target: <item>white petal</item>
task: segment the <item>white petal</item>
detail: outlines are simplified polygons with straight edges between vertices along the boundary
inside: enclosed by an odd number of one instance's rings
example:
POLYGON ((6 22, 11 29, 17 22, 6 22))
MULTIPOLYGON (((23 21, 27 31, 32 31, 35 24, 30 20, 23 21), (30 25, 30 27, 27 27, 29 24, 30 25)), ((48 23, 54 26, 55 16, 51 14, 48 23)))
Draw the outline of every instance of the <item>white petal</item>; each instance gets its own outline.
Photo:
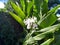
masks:
POLYGON ((34 29, 38 28, 37 24, 33 24, 33 29, 34 29))
POLYGON ((31 23, 35 22, 34 19, 31 18, 30 22, 31 20, 31 23))
POLYGON ((60 17, 60 14, 56 14, 57 17, 60 17))
POLYGON ((29 25, 27 25, 27 29, 30 29, 32 27, 29 25))
POLYGON ((35 22, 37 19, 35 16, 34 18, 35 22))
POLYGON ((59 21, 60 21, 60 18, 56 19, 59 21))

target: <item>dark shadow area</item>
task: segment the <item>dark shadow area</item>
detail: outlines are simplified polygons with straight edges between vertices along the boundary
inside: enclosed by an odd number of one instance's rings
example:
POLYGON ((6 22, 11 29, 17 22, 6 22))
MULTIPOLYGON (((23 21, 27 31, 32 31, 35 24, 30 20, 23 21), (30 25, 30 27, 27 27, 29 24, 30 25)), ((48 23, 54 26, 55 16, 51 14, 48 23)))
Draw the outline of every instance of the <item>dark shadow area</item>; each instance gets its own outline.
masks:
POLYGON ((0 12, 0 45, 22 45, 21 41, 24 37, 23 30, 22 26, 13 19, 8 13, 4 12, 0 12))

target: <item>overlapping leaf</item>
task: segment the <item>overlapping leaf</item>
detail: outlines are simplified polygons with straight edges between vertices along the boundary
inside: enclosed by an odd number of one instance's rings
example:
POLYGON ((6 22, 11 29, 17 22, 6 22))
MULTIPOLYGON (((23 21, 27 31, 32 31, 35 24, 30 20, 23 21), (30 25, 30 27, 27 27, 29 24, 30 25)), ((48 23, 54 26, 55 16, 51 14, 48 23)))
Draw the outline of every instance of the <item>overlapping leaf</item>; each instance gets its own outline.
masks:
POLYGON ((60 24, 58 24, 55 26, 54 24, 53 28, 54 26, 53 30, 52 27, 48 27, 45 29, 45 28, 41 31, 46 30, 45 31, 46 32, 44 32, 37 35, 33 37, 31 37, 24 42, 24 44, 27 44, 25 45, 30 44, 31 44, 38 40, 41 40, 46 37, 46 35, 50 33, 55 33, 53 32, 57 31, 58 27, 60 28, 60 24), (48 30, 50 31, 46 31, 47 30, 48 30))
POLYGON ((24 13, 25 11, 25 1, 24 0, 20 0, 20 3, 22 7, 23 11, 24 13))
POLYGON ((39 21, 38 24, 39 26, 40 24, 40 27, 44 28, 50 26, 56 22, 57 18, 55 14, 57 10, 60 6, 59 4, 58 6, 57 6, 49 11, 48 11, 46 15, 45 13, 46 16, 42 18, 43 19, 39 21))
POLYGON ((12 17, 19 23, 24 27, 25 26, 21 18, 15 14, 11 12, 9 12, 12 17))
POLYGON ((33 6, 34 2, 33 4, 33 1, 29 1, 31 2, 28 2, 27 9, 27 15, 29 16, 31 12, 31 10, 33 6))
POLYGON ((25 18, 25 15, 21 8, 15 4, 16 3, 11 2, 11 5, 14 10, 18 15, 20 17, 23 19, 25 18))
POLYGON ((39 45, 50 45, 50 44, 54 39, 55 38, 51 38, 49 39, 43 43, 39 45))

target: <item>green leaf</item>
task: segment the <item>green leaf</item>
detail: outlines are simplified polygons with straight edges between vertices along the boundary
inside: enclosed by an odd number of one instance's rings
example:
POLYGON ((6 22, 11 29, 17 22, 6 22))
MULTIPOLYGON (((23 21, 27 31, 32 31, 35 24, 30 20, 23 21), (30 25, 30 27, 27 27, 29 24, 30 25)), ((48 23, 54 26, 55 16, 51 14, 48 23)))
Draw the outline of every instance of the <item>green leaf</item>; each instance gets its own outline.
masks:
POLYGON ((45 32, 55 28, 56 30, 56 28, 60 28, 60 24, 58 24, 45 28, 41 29, 41 30, 35 32, 45 32))
POLYGON ((20 17, 15 14, 11 12, 8 13, 20 24, 24 27, 25 25, 20 17))
POLYGON ((40 10, 42 10, 42 14, 44 14, 48 12, 48 0, 37 0, 39 1, 34 0, 34 5, 35 3, 34 8, 34 12, 38 14, 40 13, 40 10))
POLYGON ((46 19, 45 17, 44 21, 41 22, 40 26, 43 28, 50 26, 56 22, 57 18, 54 14, 49 15, 46 19))
POLYGON ((36 12, 35 13, 39 14, 40 12, 40 8, 43 1, 44 0, 37 0, 39 1, 34 0, 34 10, 32 10, 36 12))
POLYGON ((42 9, 42 13, 45 14, 48 12, 48 0, 43 0, 42 9))
POLYGON ((50 45, 50 44, 54 39, 55 38, 51 38, 41 44, 39 45, 50 45))
POLYGON ((48 0, 44 0, 46 1, 47 4, 48 2, 48 0))
POLYGON ((54 13, 56 13, 58 9, 60 6, 60 5, 57 5, 57 6, 48 11, 47 14, 54 13))
POLYGON ((18 15, 20 17, 23 19, 25 18, 25 15, 21 8, 15 4, 16 3, 11 2, 11 5, 14 10, 18 15))
POLYGON ((46 37, 47 34, 53 33, 58 29, 56 28, 52 28, 54 29, 50 29, 50 30, 37 35, 32 38, 35 40, 40 40, 46 37))
POLYGON ((27 40, 23 43, 25 44, 31 44, 35 42, 37 40, 41 40, 46 37, 46 33, 41 33, 43 34, 39 34, 33 37, 31 37, 27 40))
POLYGON ((20 0, 20 3, 24 12, 25 12, 25 1, 24 0, 20 0))
MULTIPOLYGON (((53 30, 51 27, 49 30, 49 31, 44 32, 37 35, 33 37, 32 36, 23 43, 26 44, 31 44, 35 42, 36 41, 41 40, 46 37, 46 35, 50 34, 51 33, 55 33, 53 32, 57 31, 58 27, 60 28, 60 24, 57 24, 57 26, 54 26, 53 30)), ((46 30, 45 27, 44 29, 46 30)), ((47 28, 48 30, 48 27, 47 28)))
POLYGON ((55 23, 57 19, 56 15, 55 15, 57 10, 60 6, 59 4, 58 6, 57 6, 49 11, 48 11, 46 15, 45 13, 46 16, 41 19, 38 23, 38 25, 42 28, 44 28, 50 26, 55 23))
POLYGON ((31 12, 31 10, 33 6, 33 1, 29 1, 31 2, 28 2, 27 9, 27 15, 29 16, 31 12))
POLYGON ((60 45, 60 28, 59 31, 55 32, 55 36, 54 34, 55 40, 50 44, 53 45, 60 45))
POLYGON ((33 10, 33 15, 37 17, 38 21, 40 19, 41 15, 39 14, 43 14, 39 12, 43 12, 41 10, 41 7, 43 0, 37 0, 39 1, 34 0, 33 3, 34 1, 33 10))
POLYGON ((29 39, 35 31, 33 29, 31 32, 26 35, 25 40, 29 39))
POLYGON ((48 9, 48 0, 37 0, 39 1, 34 0, 33 11, 35 13, 33 13, 37 18, 38 20, 42 18, 42 15, 47 13, 48 9))

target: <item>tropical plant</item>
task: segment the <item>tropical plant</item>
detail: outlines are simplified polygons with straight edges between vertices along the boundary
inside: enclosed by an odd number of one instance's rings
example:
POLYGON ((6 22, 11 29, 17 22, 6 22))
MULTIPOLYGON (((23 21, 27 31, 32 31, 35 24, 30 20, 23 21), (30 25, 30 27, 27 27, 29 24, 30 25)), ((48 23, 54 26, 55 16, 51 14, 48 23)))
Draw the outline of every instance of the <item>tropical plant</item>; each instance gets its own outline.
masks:
POLYGON ((15 2, 10 2, 11 5, 14 10, 14 12, 9 11, 9 13, 19 24, 23 27, 25 32, 26 32, 26 35, 24 39, 22 39, 22 41, 23 45, 50 45, 50 44, 54 39, 54 32, 59 30, 60 26, 60 24, 55 24, 55 23, 57 19, 56 15, 55 15, 57 11, 57 10, 60 6, 60 5, 57 6, 50 10, 48 10, 48 0, 37 0, 39 1, 35 0, 20 0, 20 5, 18 4, 13 3, 15 2))

